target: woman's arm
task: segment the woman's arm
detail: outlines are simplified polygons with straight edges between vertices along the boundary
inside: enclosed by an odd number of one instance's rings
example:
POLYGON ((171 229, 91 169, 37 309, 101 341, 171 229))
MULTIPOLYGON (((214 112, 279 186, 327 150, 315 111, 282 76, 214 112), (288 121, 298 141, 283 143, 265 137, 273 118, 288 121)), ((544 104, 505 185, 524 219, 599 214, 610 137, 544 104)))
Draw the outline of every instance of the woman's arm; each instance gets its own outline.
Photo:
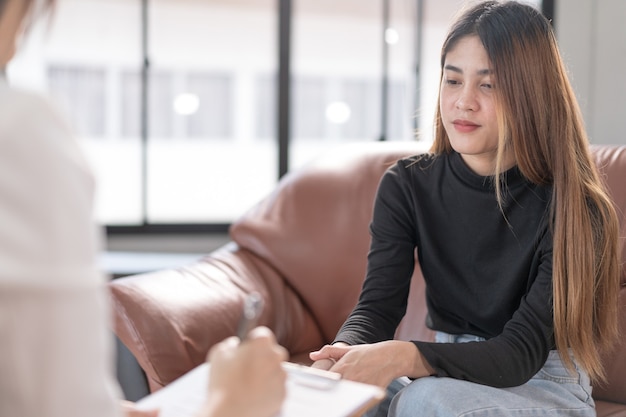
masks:
POLYGON ((372 343, 392 339, 398 325, 405 314, 411 279, 415 266, 416 233, 413 212, 414 208, 410 196, 406 194, 402 172, 404 166, 400 162, 388 170, 383 176, 379 185, 374 204, 372 221, 370 225, 371 244, 368 255, 366 276, 357 304, 339 331, 334 342, 344 342, 350 345, 372 343))

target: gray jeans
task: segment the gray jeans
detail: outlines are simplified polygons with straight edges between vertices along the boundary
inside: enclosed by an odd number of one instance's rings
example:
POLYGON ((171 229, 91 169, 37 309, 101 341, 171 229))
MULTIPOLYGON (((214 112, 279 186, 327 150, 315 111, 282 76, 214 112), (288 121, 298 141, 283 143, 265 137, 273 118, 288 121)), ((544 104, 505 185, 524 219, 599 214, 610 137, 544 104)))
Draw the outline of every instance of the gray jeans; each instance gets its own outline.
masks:
MULTIPOLYGON (((576 374, 569 374, 556 351, 551 351, 546 362, 540 371, 528 382, 520 386, 509 388, 496 388, 451 378, 427 377, 411 381, 405 378, 398 379, 391 383, 387 390, 387 398, 376 408, 369 411, 365 416, 370 417, 415 417, 419 416, 438 417, 484 417, 561 416, 592 417, 596 416, 589 376, 576 366, 576 374)), ((437 342, 463 342, 484 340, 478 337, 469 335, 456 336, 437 332, 437 342)))

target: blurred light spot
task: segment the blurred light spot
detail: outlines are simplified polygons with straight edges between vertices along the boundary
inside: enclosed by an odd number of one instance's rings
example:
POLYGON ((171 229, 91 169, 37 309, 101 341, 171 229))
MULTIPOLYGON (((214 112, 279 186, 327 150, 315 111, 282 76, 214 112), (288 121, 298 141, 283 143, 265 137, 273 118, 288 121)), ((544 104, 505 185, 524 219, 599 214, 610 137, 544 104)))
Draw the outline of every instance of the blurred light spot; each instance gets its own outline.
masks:
POLYGON ((197 112, 200 104, 199 96, 191 93, 182 93, 177 96, 174 100, 173 105, 174 110, 177 114, 184 115, 191 115, 197 112))
POLYGON ((348 121, 350 117, 351 113, 350 107, 344 102, 340 101, 336 101, 329 104, 326 108, 325 114, 328 121, 335 124, 342 124, 348 121))
POLYGON ((391 45, 396 44, 399 42, 399 34, 397 30, 392 28, 387 28, 385 31, 385 39, 386 43, 391 45))

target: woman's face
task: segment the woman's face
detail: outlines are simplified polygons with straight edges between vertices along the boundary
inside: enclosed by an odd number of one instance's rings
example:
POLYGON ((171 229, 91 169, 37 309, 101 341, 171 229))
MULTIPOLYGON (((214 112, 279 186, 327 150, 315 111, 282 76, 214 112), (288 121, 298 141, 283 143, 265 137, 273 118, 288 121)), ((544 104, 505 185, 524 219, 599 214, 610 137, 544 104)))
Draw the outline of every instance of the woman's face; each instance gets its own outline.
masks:
MULTIPOLYGON (((460 153, 467 165, 479 175, 493 175, 495 171, 495 163, 498 144, 498 128, 494 89, 492 69, 485 49, 477 36, 468 36, 460 39, 446 55, 440 93, 440 110, 443 124, 453 149, 460 153)), ((504 170, 515 165, 512 155, 506 155, 504 170)))

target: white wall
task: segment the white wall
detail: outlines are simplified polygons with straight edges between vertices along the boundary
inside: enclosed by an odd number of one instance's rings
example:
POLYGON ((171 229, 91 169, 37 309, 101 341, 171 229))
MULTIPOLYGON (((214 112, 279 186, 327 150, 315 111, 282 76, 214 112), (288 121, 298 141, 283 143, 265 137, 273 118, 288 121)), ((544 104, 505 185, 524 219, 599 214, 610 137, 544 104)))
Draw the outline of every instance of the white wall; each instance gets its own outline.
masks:
POLYGON ((593 143, 604 144, 626 144, 626 56, 626 0, 557 0, 555 13, 556 31, 562 53, 571 74, 571 79, 582 109, 588 132, 593 143))

